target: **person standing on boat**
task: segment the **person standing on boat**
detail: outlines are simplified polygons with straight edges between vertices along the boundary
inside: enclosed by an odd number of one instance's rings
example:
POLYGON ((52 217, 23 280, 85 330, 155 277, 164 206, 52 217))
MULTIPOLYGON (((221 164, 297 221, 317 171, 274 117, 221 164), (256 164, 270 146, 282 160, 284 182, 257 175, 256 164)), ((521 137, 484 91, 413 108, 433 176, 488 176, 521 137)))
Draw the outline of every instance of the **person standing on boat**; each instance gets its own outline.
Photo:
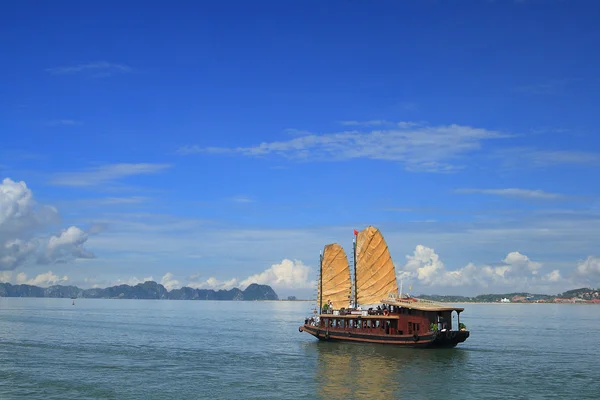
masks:
POLYGON ((328 300, 328 309, 329 313, 333 313, 333 305, 331 301, 332 300, 328 300))

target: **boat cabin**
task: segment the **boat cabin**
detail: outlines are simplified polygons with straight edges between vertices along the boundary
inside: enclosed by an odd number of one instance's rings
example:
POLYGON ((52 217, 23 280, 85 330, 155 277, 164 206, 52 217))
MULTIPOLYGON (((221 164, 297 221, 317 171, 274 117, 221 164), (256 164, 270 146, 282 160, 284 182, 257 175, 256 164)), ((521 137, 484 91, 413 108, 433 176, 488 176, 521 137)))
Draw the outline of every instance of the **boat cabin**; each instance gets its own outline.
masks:
POLYGON ((443 331, 458 330, 460 322, 460 314, 464 308, 448 307, 419 299, 396 299, 385 302, 383 308, 360 310, 345 309, 335 310, 329 310, 330 313, 321 314, 318 319, 306 322, 320 328, 335 331, 343 331, 392 335, 423 335, 434 330, 443 331), (457 315, 457 326, 453 328, 452 315, 455 311, 457 315))

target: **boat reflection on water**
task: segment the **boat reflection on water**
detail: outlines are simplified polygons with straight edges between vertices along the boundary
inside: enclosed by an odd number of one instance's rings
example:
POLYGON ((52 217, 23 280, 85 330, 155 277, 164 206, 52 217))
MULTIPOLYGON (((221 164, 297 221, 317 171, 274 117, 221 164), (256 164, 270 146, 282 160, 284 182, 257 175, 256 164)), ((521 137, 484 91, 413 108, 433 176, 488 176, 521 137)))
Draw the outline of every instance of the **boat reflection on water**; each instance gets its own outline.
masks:
MULTIPOLYGON (((395 348, 381 345, 369 346, 358 344, 316 342, 317 364, 315 380, 317 384, 317 397, 323 399, 338 399, 367 398, 371 400, 408 398, 428 393, 432 390, 440 390, 444 393, 453 392, 453 388, 468 358, 468 352, 460 349, 439 349, 434 351, 404 348, 395 348), (436 377, 433 384, 439 388, 432 387, 432 374, 436 377)), ((460 391, 460 384, 455 389, 460 391)))

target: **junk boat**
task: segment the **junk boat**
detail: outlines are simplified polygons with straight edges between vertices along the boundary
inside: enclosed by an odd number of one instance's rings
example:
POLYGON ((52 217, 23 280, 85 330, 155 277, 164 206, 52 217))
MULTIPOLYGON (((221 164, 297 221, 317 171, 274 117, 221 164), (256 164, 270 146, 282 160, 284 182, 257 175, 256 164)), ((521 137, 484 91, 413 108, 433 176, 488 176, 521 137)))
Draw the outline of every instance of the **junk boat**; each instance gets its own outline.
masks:
POLYGON ((354 230, 353 250, 354 268, 353 281, 351 277, 349 263, 344 249, 336 243, 326 245, 320 255, 320 273, 317 297, 319 312, 315 311, 315 316, 305 319, 304 324, 299 327, 299 332, 307 332, 320 340, 374 343, 411 347, 432 348, 451 348, 465 341, 471 334, 460 321, 460 314, 465 309, 404 295, 399 295, 395 269, 385 240, 377 228, 370 226, 359 232, 354 230), (457 319, 457 325, 453 327, 452 316, 455 311, 457 319))

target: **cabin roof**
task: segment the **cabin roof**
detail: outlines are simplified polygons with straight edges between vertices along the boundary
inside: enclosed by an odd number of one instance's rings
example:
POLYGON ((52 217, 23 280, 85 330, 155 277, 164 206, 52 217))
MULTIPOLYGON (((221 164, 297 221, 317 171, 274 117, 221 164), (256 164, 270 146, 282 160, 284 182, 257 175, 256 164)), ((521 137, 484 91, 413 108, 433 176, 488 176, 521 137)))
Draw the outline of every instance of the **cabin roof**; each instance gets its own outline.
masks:
POLYGON ((421 299, 407 298, 409 299, 383 299, 381 304, 385 304, 404 308, 425 311, 431 311, 435 312, 442 311, 455 311, 460 312, 464 311, 464 308, 452 306, 421 299))

